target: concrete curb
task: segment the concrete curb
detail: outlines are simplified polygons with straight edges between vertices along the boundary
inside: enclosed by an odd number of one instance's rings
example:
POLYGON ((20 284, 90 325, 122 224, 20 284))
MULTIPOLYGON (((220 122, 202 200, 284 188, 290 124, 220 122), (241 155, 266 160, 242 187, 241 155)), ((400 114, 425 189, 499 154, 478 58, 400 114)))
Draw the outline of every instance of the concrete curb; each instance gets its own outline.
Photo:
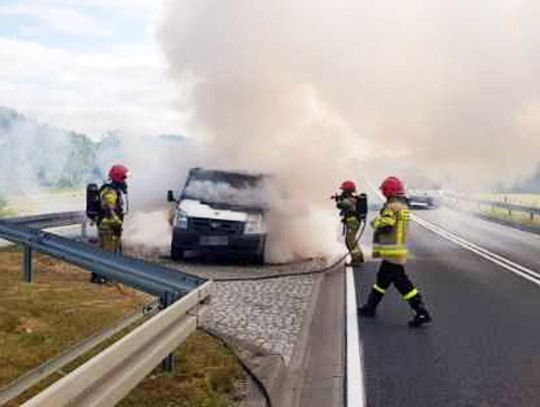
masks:
POLYGON ((313 318, 320 294, 322 282, 325 275, 321 274, 315 280, 308 308, 302 325, 302 329, 295 345, 294 352, 289 366, 284 369, 275 389, 272 389, 271 394, 276 406, 283 407, 293 407, 298 406, 302 388, 305 368, 307 359, 306 360, 309 339, 313 318))

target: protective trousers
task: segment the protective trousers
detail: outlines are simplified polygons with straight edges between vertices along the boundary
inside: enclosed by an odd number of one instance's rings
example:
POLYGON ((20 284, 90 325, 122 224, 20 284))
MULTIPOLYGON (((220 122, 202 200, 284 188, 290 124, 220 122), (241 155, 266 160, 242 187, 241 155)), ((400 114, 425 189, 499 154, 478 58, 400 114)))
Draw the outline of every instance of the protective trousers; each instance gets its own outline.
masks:
MULTIPOLYGON (((117 233, 108 225, 103 225, 103 224, 98 227, 98 231, 99 247, 104 250, 115 253, 121 253, 121 236, 117 233)), ((94 283, 105 283, 109 280, 107 278, 101 275, 92 272, 90 281, 94 283)))
POLYGON ((115 253, 119 253, 121 246, 121 236, 116 233, 110 228, 104 227, 100 227, 98 231, 99 243, 99 248, 115 253))
POLYGON ((362 251, 359 245, 358 238, 358 234, 361 224, 357 217, 348 217, 345 221, 345 240, 346 246, 349 251, 351 255, 353 265, 354 264, 360 264, 364 262, 364 256, 362 251))
POLYGON ((365 307, 371 310, 374 310, 382 299, 386 291, 390 286, 393 283, 402 296, 416 313, 426 312, 421 296, 417 289, 414 286, 405 272, 404 265, 392 263, 384 260, 381 264, 377 277, 376 283, 373 287, 365 307))

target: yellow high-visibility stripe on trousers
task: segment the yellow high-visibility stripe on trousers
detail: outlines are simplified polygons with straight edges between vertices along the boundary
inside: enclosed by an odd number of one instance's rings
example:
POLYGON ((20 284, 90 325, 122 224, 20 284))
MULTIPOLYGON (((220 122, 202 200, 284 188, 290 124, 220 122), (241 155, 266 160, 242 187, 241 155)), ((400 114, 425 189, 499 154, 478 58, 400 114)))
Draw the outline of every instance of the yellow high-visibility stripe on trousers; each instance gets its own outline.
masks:
POLYGON ((403 296, 404 300, 406 300, 406 301, 411 299, 417 295, 418 295, 418 290, 415 288, 410 291, 410 292, 403 296))

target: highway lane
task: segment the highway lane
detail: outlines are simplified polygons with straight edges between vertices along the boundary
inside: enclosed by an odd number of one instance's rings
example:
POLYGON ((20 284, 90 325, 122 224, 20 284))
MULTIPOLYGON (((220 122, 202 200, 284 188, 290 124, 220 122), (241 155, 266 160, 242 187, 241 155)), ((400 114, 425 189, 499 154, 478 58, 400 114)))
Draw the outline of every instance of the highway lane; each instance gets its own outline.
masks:
POLYGON ((423 218, 435 224, 472 242, 480 245, 489 250, 506 257, 522 265, 537 271, 540 273, 540 235, 503 225, 465 213, 448 208, 443 207, 436 210, 430 211, 417 211, 416 213, 423 218))
MULTIPOLYGON (((405 325, 412 314, 394 289, 390 289, 379 309, 379 316, 374 320, 359 319, 360 340, 363 352, 367 399, 368 406, 540 406, 540 288, 490 262, 414 224, 411 229, 413 240, 413 257, 408 266, 408 271, 423 293, 435 320, 434 324, 426 329, 412 330, 405 325)), ((466 224, 479 241, 472 241, 481 245, 491 243, 490 239, 497 239, 501 247, 508 248, 507 255, 516 262, 523 260, 531 267, 539 261, 535 245, 512 229, 496 234, 479 232, 485 225, 477 226, 476 221, 468 220, 466 224), (512 248, 519 240, 530 250, 512 248)), ((364 269, 355 271, 355 279, 359 304, 364 301, 374 280, 377 263, 371 262, 364 269)), ((427 215, 434 221, 442 212, 427 215)), ((497 246, 493 242, 491 249, 495 251, 497 246)))

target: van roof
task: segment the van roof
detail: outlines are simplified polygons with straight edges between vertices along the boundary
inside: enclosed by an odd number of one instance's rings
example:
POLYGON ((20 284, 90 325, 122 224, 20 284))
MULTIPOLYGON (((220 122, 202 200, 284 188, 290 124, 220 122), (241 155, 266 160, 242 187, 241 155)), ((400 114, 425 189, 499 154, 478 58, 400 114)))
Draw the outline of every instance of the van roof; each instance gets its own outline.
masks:
POLYGON ((250 173, 241 171, 229 171, 208 169, 196 168, 191 168, 189 175, 189 179, 212 181, 217 182, 221 181, 226 182, 236 187, 251 187, 255 186, 268 177, 267 175, 250 173))

